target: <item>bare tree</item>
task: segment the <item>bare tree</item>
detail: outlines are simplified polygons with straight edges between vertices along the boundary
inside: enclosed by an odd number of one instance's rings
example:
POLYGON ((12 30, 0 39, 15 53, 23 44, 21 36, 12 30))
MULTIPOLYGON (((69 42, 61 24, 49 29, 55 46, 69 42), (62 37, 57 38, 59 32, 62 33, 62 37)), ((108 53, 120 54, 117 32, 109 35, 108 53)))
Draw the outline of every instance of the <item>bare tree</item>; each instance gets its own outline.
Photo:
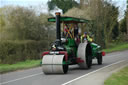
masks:
POLYGON ((127 41, 128 39, 128 0, 127 1, 127 7, 126 14, 126 18, 127 30, 127 41))
MULTIPOLYGON (((94 31, 95 41, 104 47, 108 47, 109 42, 113 41, 112 40, 113 32, 114 29, 116 28, 117 31, 118 31, 118 24, 117 20, 119 12, 118 14, 118 8, 116 7, 112 4, 111 5, 111 1, 107 2, 106 0, 90 0, 90 16, 92 19, 93 21, 94 19, 94 25, 92 29, 93 33, 94 31), (114 27, 116 26, 117 26, 117 27, 114 27)), ((118 32, 116 33, 118 34, 118 32)))

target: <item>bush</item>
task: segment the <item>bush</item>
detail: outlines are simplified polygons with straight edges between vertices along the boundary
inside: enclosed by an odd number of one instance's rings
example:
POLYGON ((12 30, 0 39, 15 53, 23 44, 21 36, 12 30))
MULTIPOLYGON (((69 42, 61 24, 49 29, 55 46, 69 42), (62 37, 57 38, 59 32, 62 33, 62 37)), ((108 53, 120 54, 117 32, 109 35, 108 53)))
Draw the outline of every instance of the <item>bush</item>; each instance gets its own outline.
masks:
POLYGON ((118 42, 127 42, 128 40, 127 34, 123 33, 120 33, 120 34, 115 41, 118 42))
POLYGON ((40 41, 28 40, 24 40, 26 41, 1 41, 0 44, 0 63, 7 64, 11 64, 21 61, 25 61, 27 59, 40 59, 40 57, 41 53, 45 50, 47 50, 47 41, 44 40, 40 41))

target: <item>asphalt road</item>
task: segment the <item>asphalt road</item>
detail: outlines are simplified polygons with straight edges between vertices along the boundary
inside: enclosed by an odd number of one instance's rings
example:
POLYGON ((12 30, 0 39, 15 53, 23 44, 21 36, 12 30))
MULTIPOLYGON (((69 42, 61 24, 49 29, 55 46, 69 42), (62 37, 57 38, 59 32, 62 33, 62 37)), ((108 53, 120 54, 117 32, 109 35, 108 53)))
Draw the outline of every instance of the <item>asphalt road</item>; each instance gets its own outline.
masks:
POLYGON ((70 66, 69 69, 68 74, 60 74, 46 75, 43 73, 41 67, 31 69, 27 70, 22 70, 14 72, 12 72, 0 75, 0 85, 60 85, 69 81, 73 79, 86 74, 101 68, 103 67, 111 64, 114 63, 124 60, 128 60, 128 49, 127 51, 117 52, 107 54, 103 59, 103 65, 97 65, 97 64, 96 60, 93 60, 93 64, 92 68, 88 70, 86 69, 81 69, 76 65, 70 66))

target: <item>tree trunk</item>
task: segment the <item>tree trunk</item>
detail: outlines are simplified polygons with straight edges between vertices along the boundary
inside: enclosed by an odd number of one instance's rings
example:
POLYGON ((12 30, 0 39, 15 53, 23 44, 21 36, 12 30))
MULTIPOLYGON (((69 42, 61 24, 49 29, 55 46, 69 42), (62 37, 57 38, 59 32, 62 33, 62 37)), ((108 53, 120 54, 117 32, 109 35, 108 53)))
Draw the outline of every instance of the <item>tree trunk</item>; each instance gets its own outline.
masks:
POLYGON ((127 0, 127 4, 126 15, 126 20, 127 32, 127 41, 128 39, 128 0, 127 0))
POLYGON ((126 18, 127 30, 127 41, 128 39, 128 8, 127 10, 126 18))
POLYGON ((84 1, 85 0, 80 0, 80 8, 82 8, 84 4, 83 5, 84 1))

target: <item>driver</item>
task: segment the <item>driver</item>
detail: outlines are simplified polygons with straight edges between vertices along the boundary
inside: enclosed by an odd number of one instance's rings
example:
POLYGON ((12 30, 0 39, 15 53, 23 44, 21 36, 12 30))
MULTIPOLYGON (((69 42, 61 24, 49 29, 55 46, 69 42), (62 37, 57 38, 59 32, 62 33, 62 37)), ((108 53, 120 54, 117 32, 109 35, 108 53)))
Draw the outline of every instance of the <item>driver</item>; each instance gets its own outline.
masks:
POLYGON ((90 38, 88 34, 86 33, 88 32, 84 32, 84 33, 81 37, 81 42, 86 42, 84 41, 92 42, 92 38, 90 38))

